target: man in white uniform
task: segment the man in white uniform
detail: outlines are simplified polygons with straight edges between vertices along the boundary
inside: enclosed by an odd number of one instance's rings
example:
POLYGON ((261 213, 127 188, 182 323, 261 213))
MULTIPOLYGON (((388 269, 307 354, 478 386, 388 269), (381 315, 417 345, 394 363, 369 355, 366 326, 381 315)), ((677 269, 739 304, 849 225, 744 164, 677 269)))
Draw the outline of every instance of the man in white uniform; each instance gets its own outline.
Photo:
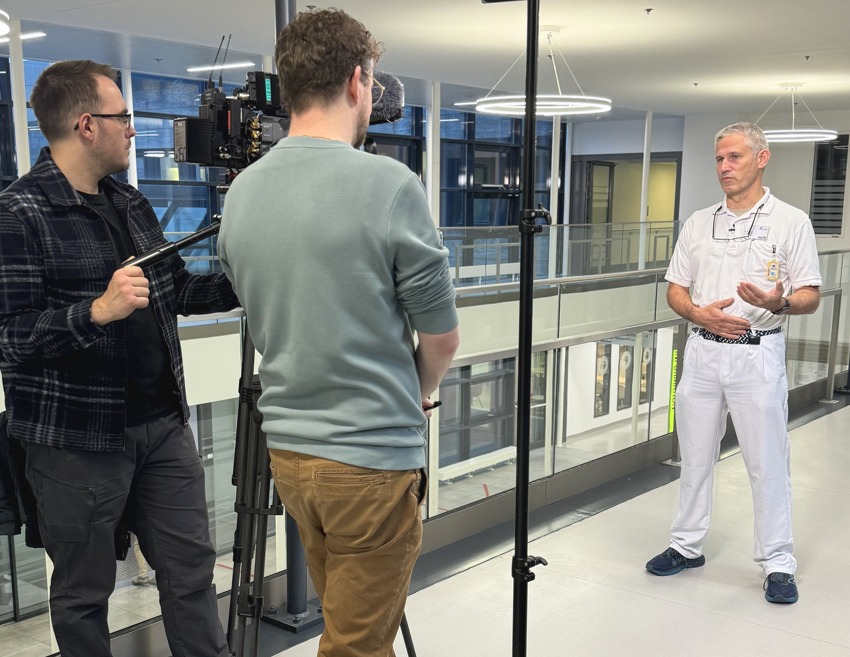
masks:
POLYGON ((761 183, 770 154, 764 133, 752 123, 736 123, 721 130, 715 137, 717 174, 726 199, 719 205, 695 212, 684 224, 666 275, 668 304, 678 314, 695 325, 686 345, 683 376, 676 394, 677 425, 682 461, 678 510, 672 526, 670 548, 645 564, 648 571, 657 575, 670 575, 704 565, 703 546, 710 523, 714 463, 719 459, 720 444, 730 412, 750 480, 754 504, 755 526, 754 560, 763 568, 765 597, 771 603, 795 603, 798 598, 791 520, 790 446, 787 430, 787 388, 783 326, 786 314, 812 314, 819 305, 820 272, 814 232, 807 214, 775 198, 761 183))

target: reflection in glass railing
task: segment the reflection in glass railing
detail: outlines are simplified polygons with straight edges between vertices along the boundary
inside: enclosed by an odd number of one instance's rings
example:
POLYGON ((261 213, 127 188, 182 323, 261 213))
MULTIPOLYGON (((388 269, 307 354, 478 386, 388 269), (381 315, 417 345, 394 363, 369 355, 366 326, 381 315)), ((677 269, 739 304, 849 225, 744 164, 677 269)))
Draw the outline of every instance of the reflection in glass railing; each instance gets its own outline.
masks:
MULTIPOLYGON (((676 222, 648 222, 620 224, 593 224, 544 227, 534 240, 534 278, 539 279, 635 271, 666 266, 672 253, 676 222)), ((449 252, 449 261, 456 286, 483 285, 514 282, 520 279, 520 235, 516 226, 496 227, 442 228, 443 241, 449 252)))

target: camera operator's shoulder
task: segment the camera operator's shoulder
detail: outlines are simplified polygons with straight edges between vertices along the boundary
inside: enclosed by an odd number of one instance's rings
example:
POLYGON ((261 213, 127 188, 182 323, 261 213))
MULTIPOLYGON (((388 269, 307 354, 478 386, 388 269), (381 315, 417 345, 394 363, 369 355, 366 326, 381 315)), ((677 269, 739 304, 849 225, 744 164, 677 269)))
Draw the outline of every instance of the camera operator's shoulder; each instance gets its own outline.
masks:
POLYGON ((384 175, 405 177, 411 173, 411 169, 403 163, 389 156, 378 154, 374 154, 363 151, 354 151, 359 159, 362 166, 368 166, 384 175))

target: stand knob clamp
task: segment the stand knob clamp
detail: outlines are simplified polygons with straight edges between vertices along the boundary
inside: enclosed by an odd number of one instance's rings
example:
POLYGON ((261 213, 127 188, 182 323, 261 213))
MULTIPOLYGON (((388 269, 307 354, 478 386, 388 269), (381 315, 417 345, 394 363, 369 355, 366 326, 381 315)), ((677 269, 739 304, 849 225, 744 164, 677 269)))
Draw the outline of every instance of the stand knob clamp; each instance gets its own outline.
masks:
POLYGON ((542 231, 543 224, 547 225, 551 225, 551 213, 540 204, 537 209, 528 209, 520 211, 520 220, 519 231, 522 233, 537 233, 542 231), (541 218, 544 223, 540 223, 541 218))
POLYGON ((530 556, 524 557, 514 557, 513 561, 512 572, 514 579, 518 579, 529 583, 535 579, 535 575, 531 572, 531 568, 540 565, 546 566, 548 563, 544 557, 530 556))

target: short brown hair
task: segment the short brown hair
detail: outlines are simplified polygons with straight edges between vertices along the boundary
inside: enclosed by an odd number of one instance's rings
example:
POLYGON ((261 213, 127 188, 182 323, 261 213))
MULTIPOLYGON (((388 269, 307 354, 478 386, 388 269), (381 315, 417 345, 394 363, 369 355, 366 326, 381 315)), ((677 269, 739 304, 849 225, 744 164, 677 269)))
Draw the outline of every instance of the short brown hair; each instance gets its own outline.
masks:
POLYGON ((341 92, 345 83, 352 75, 356 66, 360 65, 365 72, 369 72, 369 62, 376 64, 383 51, 383 45, 375 41, 364 25, 339 9, 327 9, 316 11, 302 12, 282 30, 277 39, 275 54, 284 105, 292 112, 299 113, 316 104, 327 105, 341 92))
POLYGON ((72 131, 70 120, 86 112, 98 112, 101 102, 98 91, 97 76, 103 76, 115 82, 117 75, 112 67, 89 60, 70 60, 51 64, 40 75, 31 92, 30 103, 41 130, 48 142, 65 137, 72 131))

